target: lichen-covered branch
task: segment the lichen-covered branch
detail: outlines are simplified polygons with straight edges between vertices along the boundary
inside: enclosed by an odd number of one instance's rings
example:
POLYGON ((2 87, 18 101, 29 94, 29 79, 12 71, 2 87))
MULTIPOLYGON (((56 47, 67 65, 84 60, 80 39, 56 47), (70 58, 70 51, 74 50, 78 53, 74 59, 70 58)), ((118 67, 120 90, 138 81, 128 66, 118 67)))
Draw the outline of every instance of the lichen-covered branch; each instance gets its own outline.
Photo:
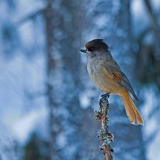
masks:
POLYGON ((109 109, 109 101, 108 103, 109 94, 106 94, 102 95, 100 100, 99 103, 100 107, 100 111, 96 111, 95 109, 96 119, 100 120, 102 125, 100 130, 98 134, 98 135, 100 142, 100 151, 101 149, 105 157, 105 160, 113 160, 113 157, 111 153, 111 152, 115 151, 111 148, 111 144, 114 139, 114 135, 113 134, 109 132, 108 127, 109 115, 108 117, 109 109))

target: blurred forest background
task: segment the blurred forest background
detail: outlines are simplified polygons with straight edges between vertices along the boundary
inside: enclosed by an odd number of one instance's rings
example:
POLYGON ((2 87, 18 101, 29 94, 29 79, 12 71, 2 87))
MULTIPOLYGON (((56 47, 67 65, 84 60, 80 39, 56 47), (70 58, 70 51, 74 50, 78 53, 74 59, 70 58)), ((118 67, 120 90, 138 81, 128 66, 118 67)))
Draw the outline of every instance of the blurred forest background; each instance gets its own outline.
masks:
POLYGON ((100 128, 100 122, 96 121, 93 110, 98 108, 98 102, 102 92, 97 89, 90 80, 86 69, 87 57, 79 53, 79 49, 87 42, 95 38, 103 38, 105 42, 109 45, 113 56, 119 64, 128 77, 141 102, 136 104, 143 116, 145 123, 144 127, 131 125, 125 113, 122 101, 118 96, 111 96, 109 100, 110 102, 110 131, 115 135, 115 141, 113 142, 114 156, 114 160, 156 160, 160 155, 160 106, 160 4, 160 0, 86 0, 82 1, 78 0, 0 0, 0 110, 1 114, 0 119, 0 160, 98 160, 102 160, 103 156, 99 149, 99 142, 97 134, 100 128))

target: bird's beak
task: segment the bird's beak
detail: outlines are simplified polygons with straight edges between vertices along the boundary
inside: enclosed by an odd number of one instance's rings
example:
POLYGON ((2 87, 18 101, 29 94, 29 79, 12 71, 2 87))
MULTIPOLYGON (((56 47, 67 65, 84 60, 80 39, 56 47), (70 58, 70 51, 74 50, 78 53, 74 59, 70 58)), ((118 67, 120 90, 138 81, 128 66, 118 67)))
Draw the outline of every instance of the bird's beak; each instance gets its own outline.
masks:
POLYGON ((84 49, 80 49, 80 52, 85 53, 87 53, 87 50, 83 48, 84 49))

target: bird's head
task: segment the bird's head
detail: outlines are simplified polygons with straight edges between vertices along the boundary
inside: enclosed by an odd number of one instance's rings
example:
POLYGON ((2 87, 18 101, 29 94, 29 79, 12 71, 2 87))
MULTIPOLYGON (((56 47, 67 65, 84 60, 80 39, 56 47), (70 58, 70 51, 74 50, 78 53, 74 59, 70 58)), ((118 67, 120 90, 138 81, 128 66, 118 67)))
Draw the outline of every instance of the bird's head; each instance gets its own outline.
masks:
MULTIPOLYGON (((95 39, 91 41, 90 41, 87 43, 86 44, 84 48, 80 50, 81 52, 85 54, 89 57, 93 57, 100 56, 107 53, 109 50, 107 49, 109 49, 108 45, 104 42, 103 43, 103 39, 95 39)), ((110 52, 109 53, 110 55, 110 52)))

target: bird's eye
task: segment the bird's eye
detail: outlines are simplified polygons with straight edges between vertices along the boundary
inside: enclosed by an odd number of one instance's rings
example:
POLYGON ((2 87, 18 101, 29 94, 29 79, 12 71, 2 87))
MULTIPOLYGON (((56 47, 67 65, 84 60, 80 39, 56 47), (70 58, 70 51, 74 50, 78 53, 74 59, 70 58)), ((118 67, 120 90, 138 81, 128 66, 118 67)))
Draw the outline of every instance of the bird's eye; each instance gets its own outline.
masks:
POLYGON ((87 50, 92 51, 94 50, 94 47, 92 47, 87 50))

